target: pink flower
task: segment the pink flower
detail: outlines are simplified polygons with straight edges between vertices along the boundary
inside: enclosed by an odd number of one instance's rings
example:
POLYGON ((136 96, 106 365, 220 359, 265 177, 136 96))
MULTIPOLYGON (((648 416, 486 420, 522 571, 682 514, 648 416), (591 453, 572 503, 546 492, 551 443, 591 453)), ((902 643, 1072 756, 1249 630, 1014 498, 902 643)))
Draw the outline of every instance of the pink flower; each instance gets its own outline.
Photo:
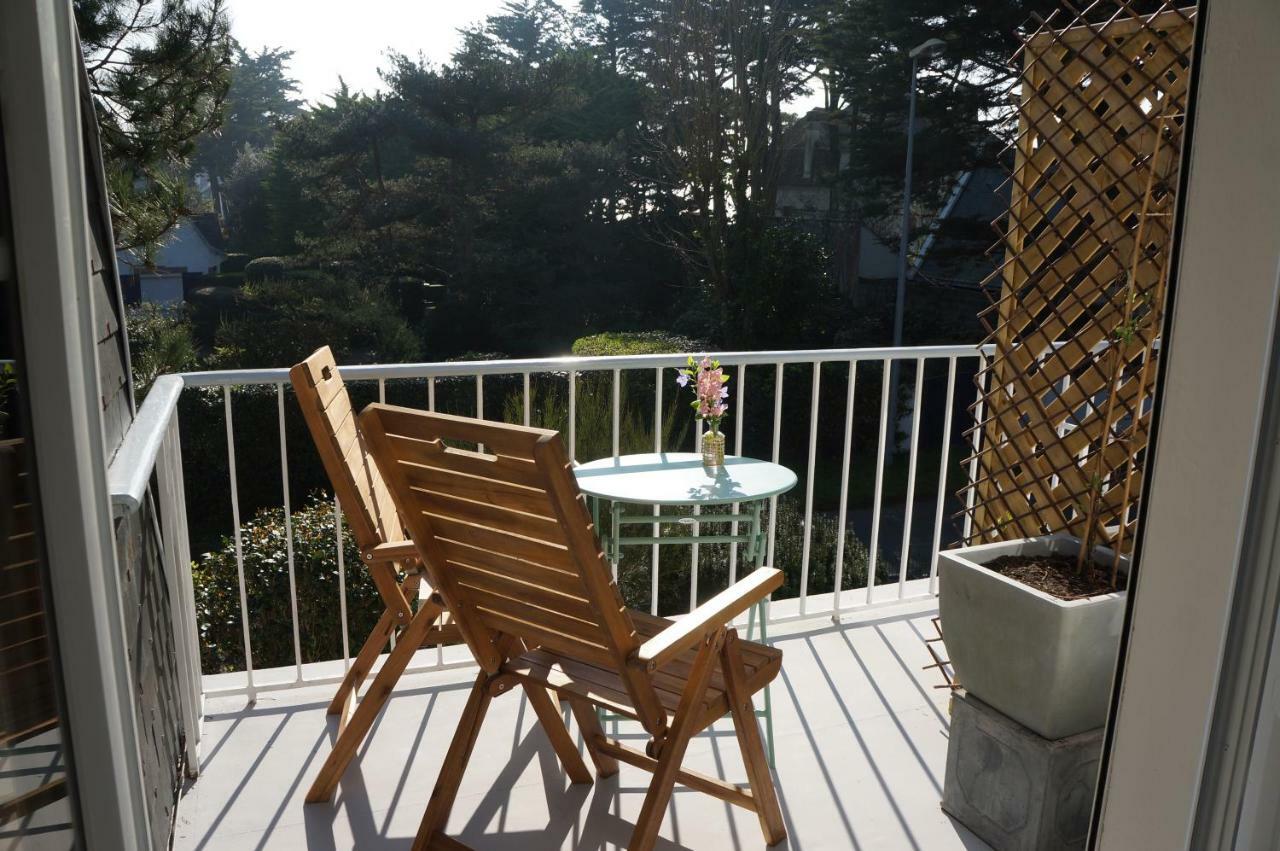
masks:
POLYGON ((678 371, 677 383, 681 387, 692 386, 695 397, 694 406, 697 418, 710 421, 712 429, 717 428, 719 421, 729 409, 725 401, 729 396, 729 391, 726 385, 728 378, 718 363, 707 356, 697 359, 691 356, 688 360, 688 367, 678 371))

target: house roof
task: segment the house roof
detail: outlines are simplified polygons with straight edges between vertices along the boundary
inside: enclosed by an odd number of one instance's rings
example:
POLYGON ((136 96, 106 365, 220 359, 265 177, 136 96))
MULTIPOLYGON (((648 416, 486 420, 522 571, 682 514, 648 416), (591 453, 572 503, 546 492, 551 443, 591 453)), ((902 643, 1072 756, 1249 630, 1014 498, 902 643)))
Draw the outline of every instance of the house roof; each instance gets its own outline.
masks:
POLYGON ((1000 255, 987 252, 997 238, 991 224, 1007 214, 1010 192, 1005 171, 1000 166, 987 166, 966 172, 959 177, 954 192, 938 216, 935 232, 926 239, 914 268, 913 276, 935 282, 960 286, 979 287, 1000 265, 1000 255))
POLYGON ((221 224, 216 213, 206 212, 189 218, 196 229, 209 245, 213 249, 225 254, 227 245, 225 235, 222 230, 221 224))

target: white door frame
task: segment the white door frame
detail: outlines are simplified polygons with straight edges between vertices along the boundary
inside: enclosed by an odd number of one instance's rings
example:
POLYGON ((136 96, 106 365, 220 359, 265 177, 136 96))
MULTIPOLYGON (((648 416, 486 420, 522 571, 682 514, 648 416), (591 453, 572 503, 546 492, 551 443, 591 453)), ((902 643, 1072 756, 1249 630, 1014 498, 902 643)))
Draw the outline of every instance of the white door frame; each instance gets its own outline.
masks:
POLYGON ((1162 394, 1130 616, 1113 720, 1107 732, 1112 745, 1105 766, 1097 849, 1183 849, 1190 846, 1246 528, 1275 328, 1280 260, 1280 44, 1280 4, 1273 0, 1202 0, 1198 23, 1203 29, 1182 226, 1163 363, 1162 394))
POLYGON ((0 4, 0 99, 14 215, 14 257, 25 342, 23 364, 27 377, 39 493, 67 715, 73 787, 79 806, 79 830, 91 850, 150 848, 133 699, 106 476, 91 287, 103 285, 90 271, 90 235, 79 107, 77 45, 69 0, 3 0, 0 4))

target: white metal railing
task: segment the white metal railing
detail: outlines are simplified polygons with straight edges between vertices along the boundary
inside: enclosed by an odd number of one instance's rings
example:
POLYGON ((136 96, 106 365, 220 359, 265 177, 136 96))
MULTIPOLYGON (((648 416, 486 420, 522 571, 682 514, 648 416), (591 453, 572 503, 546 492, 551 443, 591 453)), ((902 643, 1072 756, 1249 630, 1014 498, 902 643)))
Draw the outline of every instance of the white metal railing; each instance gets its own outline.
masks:
POLYGON ((169 596, 170 614, 176 658, 181 723, 185 737, 186 772, 194 778, 199 769, 199 749, 203 711, 203 688, 185 498, 181 444, 176 406, 185 384, 180 376, 162 376, 155 381, 108 467, 108 486, 114 515, 125 519, 141 513, 149 498, 155 499, 145 517, 156 525, 150 530, 139 527, 140 534, 155 533, 169 596))
MULTIPOLYGON (((771 608, 771 623, 828 614, 834 620, 851 610, 926 597, 936 593, 937 549, 941 542, 958 364, 970 361, 975 367, 991 353, 973 346, 914 347, 712 353, 725 367, 735 370, 735 453, 743 452, 744 410, 751 402, 743 366, 773 367, 772 460, 780 460, 785 366, 795 364, 809 365, 811 386, 798 598, 776 602, 771 608), (893 361, 916 363, 913 412, 920 412, 926 365, 946 364, 947 385, 929 578, 907 579, 917 461, 920 453, 918 413, 914 413, 907 441, 909 448, 906 504, 897 587, 876 587, 875 567, 879 559, 887 451, 893 430, 887 422, 891 382, 882 379, 866 588, 842 593, 855 413, 855 393, 860 368, 874 369, 887 379, 893 361), (846 364, 848 373, 833 591, 812 595, 809 588, 815 471, 818 459, 819 404, 823 365, 846 364)), ((319 669, 301 658, 289 487, 289 466, 285 424, 287 368, 186 373, 180 377, 185 388, 215 388, 221 391, 225 420, 229 499, 231 503, 245 669, 240 679, 227 685, 223 676, 216 685, 205 678, 205 693, 244 693, 251 697, 259 691, 338 681, 349 664, 345 565, 343 559, 341 511, 336 501, 339 605, 343 642, 342 668, 319 669), (235 457, 234 389, 251 386, 274 388, 277 401, 281 478, 286 530, 294 657, 291 677, 265 682, 255 673, 240 527, 239 493, 235 457)), ((685 365, 687 354, 358 365, 340 367, 347 383, 377 382, 379 400, 385 400, 388 383, 399 381, 426 381, 425 408, 435 410, 438 379, 471 379, 475 385, 475 411, 484 418, 484 380, 486 376, 520 376, 522 422, 531 422, 531 376, 557 374, 567 381, 568 420, 566 442, 571 457, 577 458, 578 385, 585 374, 611 375, 611 447, 616 456, 621 446, 621 379, 624 374, 652 372, 655 389, 653 419, 655 451, 661 451, 665 383, 672 368, 685 365)), ((470 662, 464 655, 450 659, 438 651, 420 653, 411 670, 422 670, 470 662)), ((771 500, 766 557, 772 565, 776 550, 777 496, 771 500)), ((690 601, 695 606, 698 592, 698 544, 691 546, 690 601)), ((651 551, 651 598, 656 609, 659 583, 657 545, 651 551)), ((729 553, 730 582, 736 578, 738 563, 736 546, 729 553)), ((187 558, 186 585, 191 584, 187 558)))

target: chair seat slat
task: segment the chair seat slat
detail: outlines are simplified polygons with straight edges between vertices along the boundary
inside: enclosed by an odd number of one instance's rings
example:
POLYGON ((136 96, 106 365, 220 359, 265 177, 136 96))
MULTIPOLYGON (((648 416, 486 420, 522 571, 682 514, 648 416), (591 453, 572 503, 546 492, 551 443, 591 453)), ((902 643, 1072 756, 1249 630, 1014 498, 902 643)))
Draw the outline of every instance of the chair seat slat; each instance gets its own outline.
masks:
POLYGON ((401 462, 407 462, 470 475, 478 478, 495 479, 538 489, 542 488, 543 482, 535 466, 531 463, 505 456, 487 455, 448 448, 437 442, 429 442, 395 434, 388 434, 387 438, 396 448, 397 459, 401 462))
POLYGON ((478 549, 511 556, 564 571, 571 571, 575 565, 567 549, 549 542, 505 533, 493 529, 423 512, 435 530, 437 537, 469 545, 478 549))

